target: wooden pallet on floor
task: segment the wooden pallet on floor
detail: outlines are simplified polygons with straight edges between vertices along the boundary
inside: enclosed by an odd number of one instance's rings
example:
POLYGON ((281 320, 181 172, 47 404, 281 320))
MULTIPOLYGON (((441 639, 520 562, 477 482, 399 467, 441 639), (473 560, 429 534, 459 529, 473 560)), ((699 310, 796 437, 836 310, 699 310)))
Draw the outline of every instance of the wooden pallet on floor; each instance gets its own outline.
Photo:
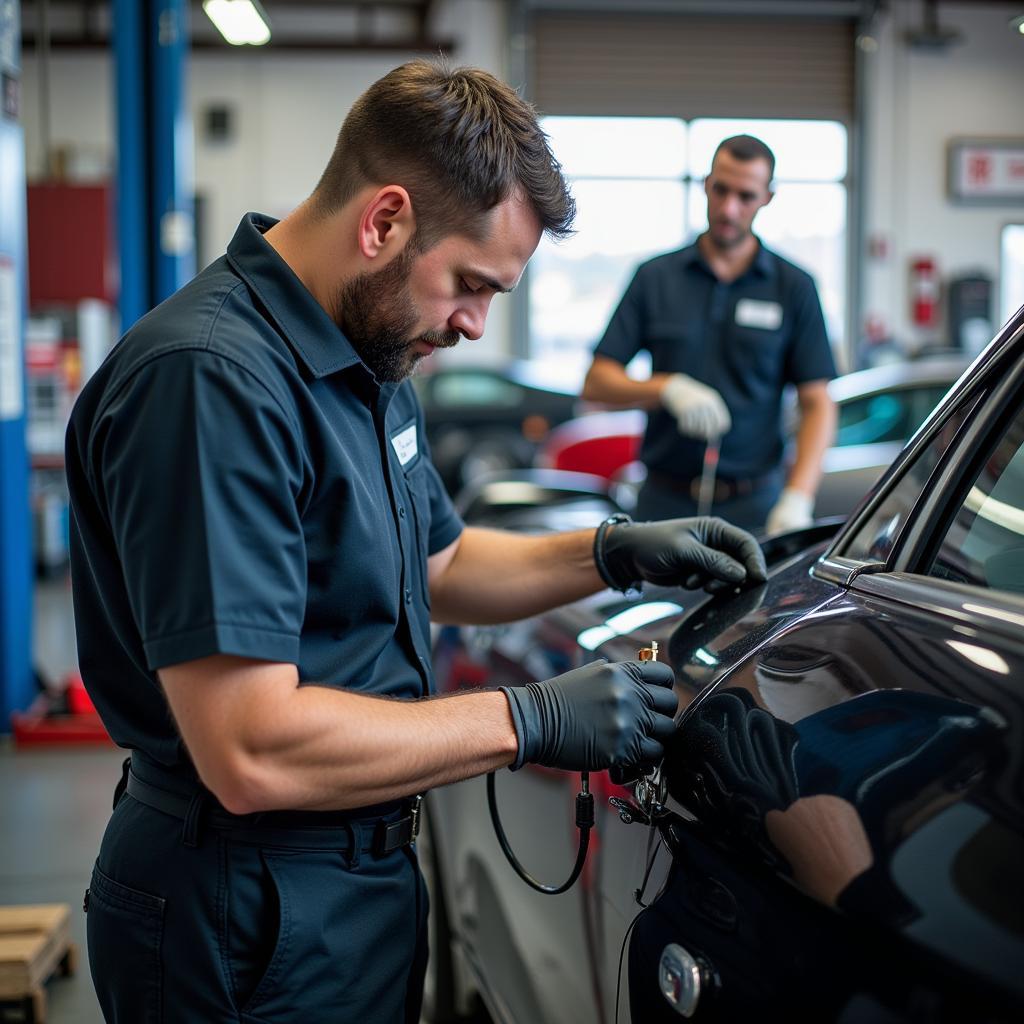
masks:
POLYGON ((45 981, 57 970, 63 975, 74 974, 78 950, 70 938, 70 908, 67 903, 0 907, 0 1003, 22 1003, 25 1020, 32 1024, 44 1024, 46 1013, 45 981))

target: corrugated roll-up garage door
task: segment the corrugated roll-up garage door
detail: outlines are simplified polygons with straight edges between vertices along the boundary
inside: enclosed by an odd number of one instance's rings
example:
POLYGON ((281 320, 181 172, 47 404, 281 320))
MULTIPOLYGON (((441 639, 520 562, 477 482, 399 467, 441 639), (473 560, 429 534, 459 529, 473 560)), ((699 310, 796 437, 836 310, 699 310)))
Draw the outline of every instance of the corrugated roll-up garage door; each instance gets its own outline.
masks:
POLYGON ((834 119, 851 123, 853 104, 854 24, 845 18, 671 16, 647 14, 574 14, 536 11, 531 22, 534 45, 532 99, 542 113, 564 115, 616 115, 696 117, 788 117, 834 119))

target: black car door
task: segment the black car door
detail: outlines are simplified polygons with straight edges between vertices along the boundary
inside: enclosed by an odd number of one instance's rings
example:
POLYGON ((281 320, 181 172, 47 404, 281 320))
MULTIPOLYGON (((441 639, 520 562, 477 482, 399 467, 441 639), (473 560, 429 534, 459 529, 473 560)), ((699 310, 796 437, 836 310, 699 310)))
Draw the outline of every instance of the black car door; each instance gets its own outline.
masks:
POLYGON ((734 1020, 770 1007, 792 1019, 925 1021, 1012 1020, 1024 1006, 1024 772, 1024 395, 1013 349, 946 406, 812 572, 834 595, 730 663, 727 648, 709 652, 721 660, 716 684, 690 708, 665 774, 684 811, 664 830, 675 855, 674 872, 660 900, 638 920, 629 956, 633 1020, 679 1019, 668 1007, 689 963, 705 981, 694 1019, 734 1020))

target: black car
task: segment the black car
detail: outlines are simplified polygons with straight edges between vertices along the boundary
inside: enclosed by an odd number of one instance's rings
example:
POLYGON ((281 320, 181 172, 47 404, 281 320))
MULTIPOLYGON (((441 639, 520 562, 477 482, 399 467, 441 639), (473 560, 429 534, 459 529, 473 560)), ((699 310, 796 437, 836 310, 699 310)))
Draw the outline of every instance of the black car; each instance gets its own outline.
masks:
POLYGON ((485 473, 531 466, 538 444, 551 427, 575 416, 578 388, 555 370, 521 360, 501 367, 456 365, 442 367, 413 377, 413 383, 424 409, 427 436, 433 460, 450 494, 457 494, 462 487, 485 473))
MULTIPOLYGON (((958 382, 841 529, 827 523, 766 541, 768 583, 721 596, 649 587, 642 595, 606 592, 516 625, 440 630, 434 655, 441 689, 546 678, 594 658, 629 659, 656 640, 675 673, 681 709, 675 738, 657 775, 623 786, 596 772, 597 824, 583 876, 569 893, 553 897, 529 890, 507 865, 489 824, 484 780, 472 780, 428 794, 428 827, 420 853, 434 896, 429 1008, 435 1020, 455 1019, 481 1001, 495 1021, 535 1024, 749 1020, 993 1024, 1024 1019, 1024 314, 1022 309, 958 382)), ((512 846, 531 873, 553 883, 565 878, 577 850, 572 805, 580 777, 529 766, 497 777, 497 803, 512 846)), ((489 501, 486 486, 464 508, 469 520, 537 530, 604 515, 609 505, 597 482, 579 479, 563 489, 549 475, 531 501, 527 477, 489 501)))

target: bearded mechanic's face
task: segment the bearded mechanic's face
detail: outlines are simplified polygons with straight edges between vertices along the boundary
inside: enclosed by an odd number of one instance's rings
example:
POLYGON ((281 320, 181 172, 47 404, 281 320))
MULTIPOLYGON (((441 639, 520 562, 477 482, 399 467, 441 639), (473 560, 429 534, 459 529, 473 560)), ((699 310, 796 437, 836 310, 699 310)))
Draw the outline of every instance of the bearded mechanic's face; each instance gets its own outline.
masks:
POLYGON ((359 275, 340 289, 336 307, 340 312, 340 326, 358 354, 380 382, 398 382, 410 375, 420 361, 434 349, 452 347, 460 340, 459 331, 448 329, 416 333, 421 317, 412 296, 409 281, 416 258, 409 245, 379 271, 359 275))
POLYGON ((413 372, 419 362, 436 349, 452 347, 463 337, 473 341, 481 338, 493 295, 513 289, 539 242, 542 227, 529 204, 511 197, 488 212, 486 236, 477 240, 461 235, 449 235, 424 252, 409 243, 379 270, 363 274, 340 287, 335 305, 337 322, 378 381, 400 381, 413 372))

